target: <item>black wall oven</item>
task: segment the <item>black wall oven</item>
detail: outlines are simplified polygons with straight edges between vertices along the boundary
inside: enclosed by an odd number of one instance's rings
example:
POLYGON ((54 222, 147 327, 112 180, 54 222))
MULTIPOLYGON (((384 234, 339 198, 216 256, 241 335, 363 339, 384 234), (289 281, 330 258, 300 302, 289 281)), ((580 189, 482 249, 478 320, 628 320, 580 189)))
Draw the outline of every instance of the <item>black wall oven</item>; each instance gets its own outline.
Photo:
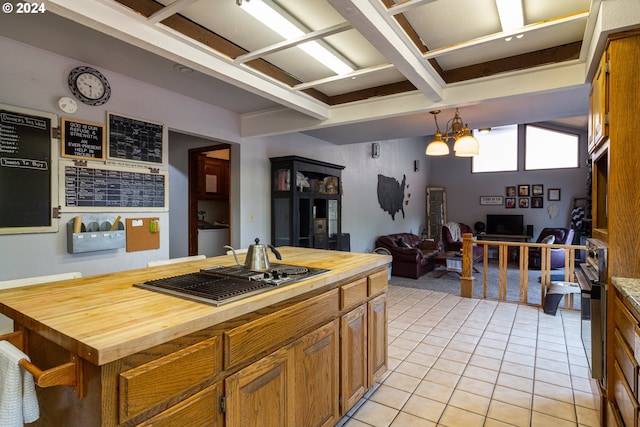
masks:
POLYGON ((581 264, 576 274, 581 291, 581 335, 592 374, 592 377, 598 380, 602 388, 606 390, 606 329, 607 307, 607 248, 603 241, 596 239, 587 239, 585 263, 581 264))

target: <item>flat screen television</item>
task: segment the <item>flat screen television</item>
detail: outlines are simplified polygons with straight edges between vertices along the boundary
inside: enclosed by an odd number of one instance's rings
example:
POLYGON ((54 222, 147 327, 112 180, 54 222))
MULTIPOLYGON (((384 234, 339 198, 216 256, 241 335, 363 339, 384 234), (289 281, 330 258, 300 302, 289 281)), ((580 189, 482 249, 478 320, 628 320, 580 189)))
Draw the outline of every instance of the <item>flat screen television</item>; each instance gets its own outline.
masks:
POLYGON ((487 218, 486 234, 500 234, 519 235, 523 235, 524 230, 523 215, 489 215, 488 213, 487 218))

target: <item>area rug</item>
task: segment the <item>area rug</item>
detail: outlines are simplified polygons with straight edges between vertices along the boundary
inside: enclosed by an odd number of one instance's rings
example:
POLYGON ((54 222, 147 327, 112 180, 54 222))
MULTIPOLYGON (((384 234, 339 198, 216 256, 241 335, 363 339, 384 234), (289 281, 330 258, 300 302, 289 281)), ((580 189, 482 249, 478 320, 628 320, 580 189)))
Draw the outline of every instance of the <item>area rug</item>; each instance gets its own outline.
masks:
MULTIPOLYGON (((444 272, 443 268, 437 268, 417 279, 395 276, 391 276, 390 285, 424 289, 460 295, 460 276, 452 271, 438 278, 444 272)), ((519 265, 515 263, 509 263, 507 271, 507 302, 519 302, 519 286, 520 280, 519 265)), ((541 274, 539 270, 529 270, 527 303, 537 305, 541 304, 541 287, 540 280, 541 274)), ((498 299, 498 260, 489 260, 487 271, 487 299, 498 299)), ((476 264, 476 268, 480 271, 473 273, 474 280, 473 297, 478 298, 483 298, 483 277, 482 264, 476 264)), ((557 277, 564 278, 564 269, 552 270, 552 280, 557 277)), ((574 308, 579 309, 580 297, 574 297, 574 308)))

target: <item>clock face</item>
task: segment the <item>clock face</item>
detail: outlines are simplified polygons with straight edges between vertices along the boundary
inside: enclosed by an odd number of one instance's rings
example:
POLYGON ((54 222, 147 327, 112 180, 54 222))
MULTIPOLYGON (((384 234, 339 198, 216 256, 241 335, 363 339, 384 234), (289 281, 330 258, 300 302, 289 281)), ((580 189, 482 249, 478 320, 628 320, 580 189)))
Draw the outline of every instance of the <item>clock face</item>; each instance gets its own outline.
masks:
POLYGON ((101 105, 105 103, 109 100, 111 93, 111 88, 108 81, 104 75, 97 70, 93 68, 85 66, 81 66, 73 69, 70 73, 68 79, 69 86, 74 96, 84 103, 90 105, 101 105))

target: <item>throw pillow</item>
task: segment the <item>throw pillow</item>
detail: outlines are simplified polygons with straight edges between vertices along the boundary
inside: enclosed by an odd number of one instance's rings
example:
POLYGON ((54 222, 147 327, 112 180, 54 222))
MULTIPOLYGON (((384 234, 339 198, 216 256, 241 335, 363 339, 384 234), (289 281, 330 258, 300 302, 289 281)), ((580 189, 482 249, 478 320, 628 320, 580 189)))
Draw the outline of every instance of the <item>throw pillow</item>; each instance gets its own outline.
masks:
POLYGON ((396 240, 395 242, 398 247, 404 247, 404 241, 402 237, 401 237, 397 239, 396 240))
POLYGON ((541 243, 546 244, 553 244, 555 241, 555 236, 553 235, 549 235, 542 239, 541 243))

